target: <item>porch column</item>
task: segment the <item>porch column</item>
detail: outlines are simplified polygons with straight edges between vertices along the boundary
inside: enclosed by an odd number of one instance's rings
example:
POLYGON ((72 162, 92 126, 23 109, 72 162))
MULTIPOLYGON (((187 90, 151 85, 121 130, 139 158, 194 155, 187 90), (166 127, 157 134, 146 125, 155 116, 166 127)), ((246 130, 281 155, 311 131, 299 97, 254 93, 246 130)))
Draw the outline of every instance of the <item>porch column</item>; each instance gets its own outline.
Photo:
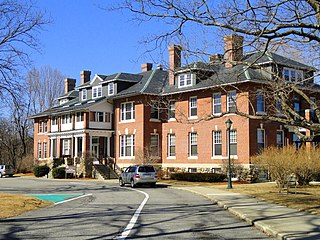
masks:
POLYGON ((54 139, 50 138, 50 158, 53 158, 53 140, 54 139))
POLYGON ((75 146, 74 150, 75 148, 75 152, 74 156, 77 157, 78 157, 78 137, 75 137, 75 146))
POLYGON ((108 137, 110 136, 106 137, 107 143, 107 156, 110 156, 110 137, 108 137))

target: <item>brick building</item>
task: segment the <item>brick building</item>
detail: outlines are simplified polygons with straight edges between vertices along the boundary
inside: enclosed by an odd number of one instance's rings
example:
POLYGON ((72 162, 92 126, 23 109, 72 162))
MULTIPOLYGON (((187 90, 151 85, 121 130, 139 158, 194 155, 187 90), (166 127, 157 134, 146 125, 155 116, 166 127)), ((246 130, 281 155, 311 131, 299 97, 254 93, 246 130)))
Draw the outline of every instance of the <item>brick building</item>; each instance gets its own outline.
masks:
MULTIPOLYGON (((307 77, 309 83, 313 81, 314 68, 276 54, 256 52, 243 54, 243 38, 236 35, 225 36, 225 55, 224 59, 219 55, 213 55, 209 62, 195 62, 186 66, 181 66, 181 47, 174 45, 169 47, 169 69, 165 70, 159 65, 155 70, 150 63, 142 64, 140 74, 119 73, 110 75, 96 75, 90 81, 90 71, 81 71, 81 86, 75 87, 75 79, 65 79, 65 94, 59 98, 59 105, 33 116, 35 125, 34 138, 34 155, 40 162, 67 155, 73 158, 84 158, 88 153, 98 159, 112 157, 120 168, 143 161, 148 161, 170 171, 182 170, 192 172, 200 171, 204 172, 218 171, 228 155, 226 120, 231 119, 233 123, 230 132, 230 153, 234 161, 247 167, 251 165, 250 158, 264 148, 273 145, 281 146, 291 143, 297 139, 287 126, 275 122, 248 118, 235 113, 253 114, 261 116, 271 114, 263 89, 264 81, 274 77, 269 74, 269 70, 278 71, 279 75, 288 81, 300 81, 307 77), (258 64, 260 68, 248 67, 250 63, 258 64)), ((293 103, 297 111, 309 109, 310 105, 294 96, 293 103)), ((308 134, 308 130, 300 129, 308 134)))

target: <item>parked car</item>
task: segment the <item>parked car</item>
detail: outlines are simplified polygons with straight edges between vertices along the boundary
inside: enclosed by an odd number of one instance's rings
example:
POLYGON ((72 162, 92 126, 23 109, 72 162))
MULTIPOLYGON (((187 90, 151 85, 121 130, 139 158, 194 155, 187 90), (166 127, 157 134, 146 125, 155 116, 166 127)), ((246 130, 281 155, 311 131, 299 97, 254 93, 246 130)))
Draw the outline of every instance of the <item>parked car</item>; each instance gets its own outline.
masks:
POLYGON ((131 187, 135 187, 135 186, 144 184, 148 184, 152 186, 155 186, 157 181, 157 176, 155 168, 151 165, 133 165, 135 166, 130 166, 126 168, 124 172, 122 172, 119 178, 119 184, 120 186, 124 186, 126 184, 130 184, 131 187))
POLYGON ((8 165, 0 165, 0 178, 4 177, 2 176, 7 176, 12 177, 14 173, 14 170, 12 166, 8 165))

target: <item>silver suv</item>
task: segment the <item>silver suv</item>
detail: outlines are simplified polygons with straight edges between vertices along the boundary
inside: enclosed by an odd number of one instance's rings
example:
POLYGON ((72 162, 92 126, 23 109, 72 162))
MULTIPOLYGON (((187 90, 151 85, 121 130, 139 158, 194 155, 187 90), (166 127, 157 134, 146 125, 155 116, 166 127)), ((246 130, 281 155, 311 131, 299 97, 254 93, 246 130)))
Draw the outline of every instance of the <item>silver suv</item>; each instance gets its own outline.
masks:
POLYGON ((0 178, 4 177, 2 176, 7 176, 12 177, 14 173, 14 169, 9 165, 0 165, 0 178))
POLYGON ((131 187, 135 187, 136 185, 147 184, 151 184, 149 185, 154 186, 156 185, 157 177, 155 168, 151 165, 133 165, 135 166, 130 166, 126 168, 124 172, 120 174, 119 180, 119 184, 120 186, 124 186, 126 184, 130 184, 131 187))

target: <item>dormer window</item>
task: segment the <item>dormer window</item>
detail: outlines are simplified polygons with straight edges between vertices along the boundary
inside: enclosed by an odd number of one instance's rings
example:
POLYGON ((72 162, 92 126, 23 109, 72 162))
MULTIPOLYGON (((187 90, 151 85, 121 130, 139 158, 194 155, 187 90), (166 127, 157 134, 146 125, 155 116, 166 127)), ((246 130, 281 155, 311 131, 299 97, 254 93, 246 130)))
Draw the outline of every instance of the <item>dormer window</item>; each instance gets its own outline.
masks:
POLYGON ((294 82, 298 82, 302 83, 303 79, 303 71, 301 70, 297 70, 289 68, 284 68, 283 73, 283 77, 285 80, 286 81, 294 82))
POLYGON ((109 83, 108 86, 108 95, 110 96, 114 95, 114 83, 109 83))
POLYGON ((82 100, 86 100, 87 98, 87 91, 88 90, 84 89, 82 91, 82 100))
POLYGON ((96 86, 98 87, 93 87, 93 98, 101 97, 102 95, 102 87, 100 86, 96 86))
POLYGON ((194 80, 194 75, 190 73, 185 73, 187 74, 182 74, 178 75, 178 87, 181 88, 185 87, 192 86, 193 78, 194 80))

